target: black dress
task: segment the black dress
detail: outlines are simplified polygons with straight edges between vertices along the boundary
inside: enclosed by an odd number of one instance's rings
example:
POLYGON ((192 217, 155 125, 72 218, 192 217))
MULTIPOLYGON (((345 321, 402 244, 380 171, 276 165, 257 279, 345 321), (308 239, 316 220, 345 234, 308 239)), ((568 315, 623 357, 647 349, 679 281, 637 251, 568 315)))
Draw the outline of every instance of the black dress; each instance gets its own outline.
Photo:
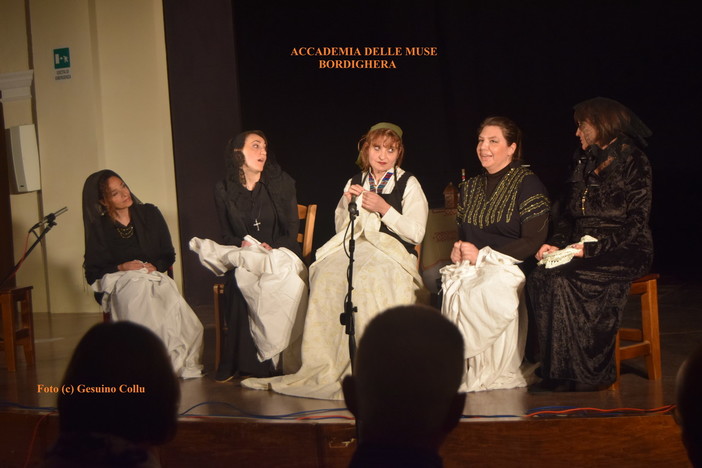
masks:
MULTIPOLYGON (((86 178, 83 190, 83 207, 85 242, 84 269, 87 282, 104 292, 105 284, 115 285, 113 273, 117 272, 120 264, 135 260, 150 263, 161 273, 165 273, 175 262, 175 252, 165 219, 157 207, 147 203, 142 204, 135 195, 131 194, 133 203, 129 208, 130 226, 116 225, 105 211, 100 200, 99 181, 105 177, 120 177, 111 170, 101 170, 86 178)), ((130 279, 128 287, 123 284, 118 288, 107 288, 111 293, 109 304, 113 320, 129 320, 149 328, 162 340, 168 351, 176 374, 184 378, 201 377, 201 363, 203 327, 196 315, 181 296, 172 280, 148 280, 142 277, 130 279), (142 288, 145 283, 152 286, 142 288)), ((95 292, 97 301, 102 304, 103 292, 95 292)))
MULTIPOLYGON (((285 247, 300 255, 300 247, 296 240, 299 227, 294 180, 276 165, 268 163, 260 179, 252 191, 247 190, 239 181, 229 177, 217 183, 215 187, 215 200, 224 244, 239 246, 247 234, 275 248, 285 247)), ((216 373, 216 380, 223 380, 232 375, 249 375, 257 377, 267 377, 274 374, 275 370, 270 360, 262 362, 258 360, 256 347, 252 337, 248 317, 248 306, 237 284, 234 269, 226 273, 224 290, 225 306, 224 318, 228 331, 224 336, 220 365, 216 373)))
POLYGON ((652 238, 648 223, 651 204, 652 175, 648 159, 629 137, 621 135, 603 151, 592 146, 587 153, 578 153, 563 206, 564 212, 555 224, 554 233, 548 243, 561 248, 578 241, 586 234, 596 238, 599 242, 585 243, 583 258, 575 258, 569 263, 550 269, 539 266, 528 278, 527 286, 536 322, 542 362, 541 374, 545 379, 605 387, 616 380, 615 355, 615 340, 631 282, 649 271, 653 255, 652 238), (603 167, 597 175, 596 167, 603 167))

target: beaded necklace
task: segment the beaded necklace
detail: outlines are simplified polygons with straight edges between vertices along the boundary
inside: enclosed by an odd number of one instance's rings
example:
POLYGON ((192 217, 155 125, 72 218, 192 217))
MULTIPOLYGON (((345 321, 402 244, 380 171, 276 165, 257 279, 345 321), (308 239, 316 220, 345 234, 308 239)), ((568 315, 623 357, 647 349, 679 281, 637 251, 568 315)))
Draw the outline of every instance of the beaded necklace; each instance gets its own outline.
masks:
POLYGON ((116 223, 115 222, 115 227, 117 231, 121 238, 126 239, 130 238, 133 236, 134 230, 134 225, 130 223, 128 226, 121 226, 116 223))

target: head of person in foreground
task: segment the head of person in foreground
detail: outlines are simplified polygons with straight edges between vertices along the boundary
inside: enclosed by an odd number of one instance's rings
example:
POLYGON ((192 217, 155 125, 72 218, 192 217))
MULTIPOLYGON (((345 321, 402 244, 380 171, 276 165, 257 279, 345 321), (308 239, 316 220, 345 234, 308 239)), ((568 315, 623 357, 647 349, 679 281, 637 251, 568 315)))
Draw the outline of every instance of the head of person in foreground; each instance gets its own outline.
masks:
POLYGON ((676 416, 682 430, 682 440, 687 450, 689 459, 695 467, 702 467, 702 346, 699 346, 681 366, 677 376, 677 409, 676 416))
POLYGON ((465 394, 458 393, 465 364, 462 336, 456 326, 442 316, 438 310, 426 306, 412 305, 392 308, 375 317, 367 326, 359 342, 353 374, 343 380, 343 390, 348 409, 355 415, 361 444, 367 443, 399 447, 420 447, 437 450, 446 436, 459 422, 465 404, 465 394))
POLYGON ((86 433, 112 435, 147 447, 162 444, 174 438, 176 430, 180 389, 164 344, 153 332, 135 323, 122 321, 96 324, 83 337, 76 348, 66 371, 58 398, 58 407, 61 433, 86 433))

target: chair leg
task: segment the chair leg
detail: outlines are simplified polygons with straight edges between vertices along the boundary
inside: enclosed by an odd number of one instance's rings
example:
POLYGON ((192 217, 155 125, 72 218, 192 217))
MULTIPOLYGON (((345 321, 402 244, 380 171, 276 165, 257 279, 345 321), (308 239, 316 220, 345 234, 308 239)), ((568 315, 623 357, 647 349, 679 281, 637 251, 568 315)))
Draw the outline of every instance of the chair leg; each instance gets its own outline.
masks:
POLYGON ((616 351, 617 384, 619 381, 621 360, 641 356, 645 358, 648 380, 658 380, 662 377, 658 301, 656 274, 655 278, 634 282, 631 289, 630 295, 641 295, 641 329, 620 329, 617 335, 616 351), (635 344, 622 347, 620 343, 622 339, 628 341, 635 341, 635 344))
POLYGON ((3 337, 3 344, 7 365, 7 370, 10 372, 16 372, 16 350, 14 330, 15 329, 14 320, 14 298, 10 292, 2 295, 2 305, 3 337))
POLYGON ((616 375, 616 379, 614 383, 609 387, 609 390, 618 390, 620 386, 620 367, 621 363, 620 348, 620 337, 618 332, 615 338, 615 357, 616 375))
POLYGON ((661 366, 661 357, 658 308, 657 280, 649 280, 647 283, 646 292, 641 296, 642 316, 642 330, 644 340, 650 342, 650 353, 645 356, 648 377, 651 381, 660 379, 662 375, 661 366))
POLYGON ((26 335, 23 346, 26 362, 28 367, 32 367, 35 366, 35 356, 36 350, 34 344, 34 332, 32 307, 31 292, 27 291, 24 298, 21 303, 22 326, 26 328, 26 335))
POLYGON ((220 297, 224 286, 216 283, 214 286, 214 314, 215 336, 215 371, 219 368, 219 364, 221 359, 222 333, 222 323, 220 307, 220 297))

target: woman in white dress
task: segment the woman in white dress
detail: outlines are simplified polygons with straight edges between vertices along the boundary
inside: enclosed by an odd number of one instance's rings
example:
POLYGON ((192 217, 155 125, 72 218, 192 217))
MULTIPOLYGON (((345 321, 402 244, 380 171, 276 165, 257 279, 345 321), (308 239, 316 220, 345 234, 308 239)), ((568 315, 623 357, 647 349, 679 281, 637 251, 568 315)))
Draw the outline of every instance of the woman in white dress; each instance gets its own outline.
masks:
POLYGON ((347 181, 335 212, 336 235, 316 252, 316 261, 310 268, 310 296, 302 342, 302 368, 294 374, 264 379, 247 379, 241 383, 247 388, 270 389, 283 394, 312 398, 342 400, 341 380, 352 371, 349 356, 349 339, 339 319, 343 311, 348 284, 349 203, 355 203, 359 213, 355 221, 354 233, 355 245, 352 301, 357 310, 354 315, 356 340, 360 339, 367 323, 379 313, 391 307, 425 300, 427 294, 417 269, 416 245, 421 243, 425 232, 428 210, 427 200, 417 179, 400 167, 403 160, 402 130, 395 124, 382 122, 373 126, 361 140, 359 160, 362 172, 347 181))

